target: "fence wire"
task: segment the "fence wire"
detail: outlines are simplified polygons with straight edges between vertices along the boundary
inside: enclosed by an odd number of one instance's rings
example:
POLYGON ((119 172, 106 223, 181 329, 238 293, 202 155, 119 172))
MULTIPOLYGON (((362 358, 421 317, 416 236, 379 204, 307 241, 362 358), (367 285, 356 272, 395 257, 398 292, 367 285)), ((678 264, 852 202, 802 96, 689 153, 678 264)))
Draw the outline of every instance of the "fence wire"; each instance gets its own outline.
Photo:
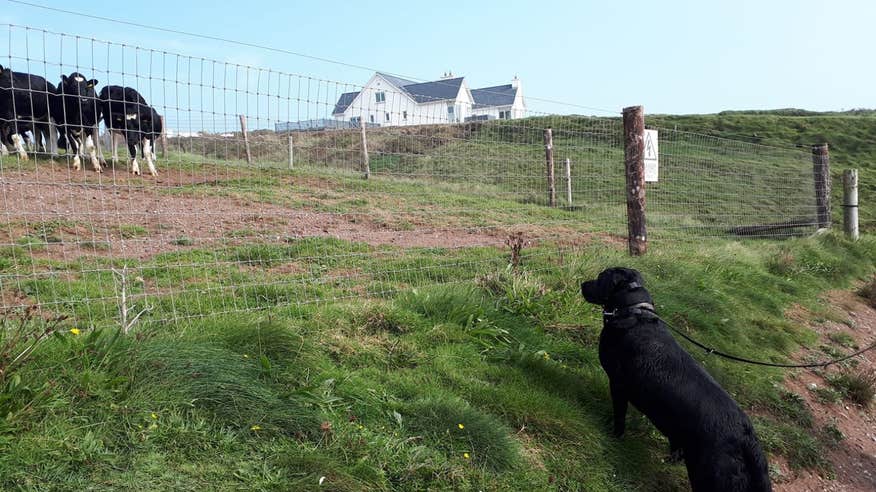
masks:
MULTIPOLYGON (((8 51, 2 65, 15 73, 36 75, 56 86, 56 92, 35 88, 35 78, 21 86, 9 70, 0 74, 0 106, 0 130, 8 155, 0 159, 0 191, 3 207, 0 229, 0 310, 36 305, 45 313, 73 314, 84 324, 116 323, 120 309, 148 309, 143 320, 173 321, 210 315, 302 306, 345 299, 379 298, 413 287, 485 279, 514 262, 531 271, 549 268, 590 243, 625 249, 626 209, 622 120, 617 115, 557 117, 516 102, 520 81, 478 90, 455 76, 425 84, 377 73, 369 80, 345 83, 7 24, 8 51), (124 110, 94 123, 94 150, 87 145, 89 107, 102 105, 101 91, 110 86, 134 88, 144 101, 109 98, 124 110), (55 123, 44 136, 36 109, 42 97, 49 106, 70 95, 75 101, 49 113, 55 123), (550 127, 555 175, 553 198, 549 192, 545 131, 550 127), (154 158, 158 176, 131 174, 135 157, 141 165, 154 158), (142 143, 149 144, 130 155, 126 140, 142 143), (75 91, 62 83, 61 74, 78 81, 75 91)), ((661 131, 661 181, 648 185, 648 221, 652 239, 685 240, 734 235, 733 227, 813 219, 811 163, 807 179, 802 153, 677 132, 661 131)))

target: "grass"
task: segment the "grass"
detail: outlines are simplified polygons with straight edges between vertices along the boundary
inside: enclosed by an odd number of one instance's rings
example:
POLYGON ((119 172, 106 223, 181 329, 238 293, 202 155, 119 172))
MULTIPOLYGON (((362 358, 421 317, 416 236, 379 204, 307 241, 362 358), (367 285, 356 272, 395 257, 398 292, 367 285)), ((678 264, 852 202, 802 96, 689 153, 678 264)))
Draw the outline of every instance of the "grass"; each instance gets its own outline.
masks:
MULTIPOLYGON (((2 388, 0 488, 52 485, 62 488, 158 489, 179 488, 315 489, 321 477, 335 490, 509 489, 676 490, 686 485, 684 466, 665 464, 669 445, 639 413, 631 411, 628 434, 620 441, 611 436, 607 382, 596 357, 600 310, 581 301, 576 284, 612 264, 626 264, 642 270, 663 314, 712 346, 758 359, 783 361, 798 348, 819 343, 811 332, 785 321, 782 311, 793 303, 813 303, 821 290, 843 286, 873 270, 876 245, 869 237, 854 244, 830 235, 782 242, 724 242, 657 249, 645 257, 631 259, 615 248, 597 245, 560 254, 553 248, 523 248, 519 273, 501 266, 511 260, 492 248, 428 252, 389 250, 327 238, 308 238, 280 245, 257 244, 167 253, 130 267, 152 285, 187 286, 171 298, 157 297, 134 336, 119 336, 113 326, 117 308, 95 302, 82 307, 15 372, 23 383, 2 388), (168 316, 194 316, 240 308, 261 313, 218 315, 170 325, 160 320, 168 316), (315 283, 310 272, 359 271, 359 276, 315 283), (368 290, 395 289, 401 292, 389 298, 360 294, 362 285, 368 290), (270 273, 290 261, 299 265, 302 273, 270 273), (237 260, 262 267, 256 271, 237 271, 237 260), (337 302, 314 304, 295 300, 336 297, 337 302), (419 275, 405 276, 414 254, 419 275), (92 319, 93 329, 77 320, 92 319), (773 272, 778 257, 783 269, 773 272), (480 261, 498 256, 499 263, 480 261), (389 269, 399 275, 379 276, 389 269)), ((816 428, 801 397, 778 388, 783 372, 734 364, 689 349, 755 418, 756 428, 769 454, 785 456, 791 466, 831 472, 823 451, 837 441, 836 434, 816 428)), ((29 283, 26 292, 47 300, 81 290, 96 299, 111 294, 112 280, 85 270, 75 279, 29 283)), ((142 287, 132 286, 135 299, 142 287)))
MULTIPOLYGON (((4 297, 41 302, 46 312, 70 315, 0 382, 0 489, 195 489, 312 490, 320 487, 333 490, 682 490, 688 483, 683 465, 667 464, 668 444, 642 415, 631 410, 626 437, 612 438, 607 382, 597 358, 601 311, 581 301, 578 284, 609 266, 626 265, 641 270, 663 316, 712 347, 756 359, 785 362, 800 349, 823 345, 815 333, 784 318, 785 310, 797 304, 820 314, 817 296, 826 289, 845 288, 873 274, 876 243, 869 234, 854 244, 835 234, 776 241, 717 239, 696 242, 701 231, 721 231, 728 225, 720 210, 737 206, 739 194, 761 195, 767 181, 747 188, 735 180, 703 184, 702 196, 678 199, 696 176, 670 160, 665 170, 679 178, 655 187, 648 219, 658 241, 646 257, 631 258, 608 238, 625 231, 620 150, 613 142, 616 120, 572 117, 556 120, 556 152, 575 161, 576 210, 544 208, 541 133, 515 124, 421 128, 413 135, 373 132, 368 141, 374 152, 372 180, 364 181, 346 149, 355 146, 355 136, 313 132, 296 144, 296 170, 246 167, 223 145, 173 153, 165 168, 233 178, 162 188, 162 193, 284 206, 373 223, 393 232, 432 227, 491 230, 524 229, 521 243, 538 236, 514 255, 507 247, 406 248, 323 237, 289 237, 248 227, 232 230, 217 244, 181 236, 170 242, 187 248, 133 260, 90 254, 53 259, 31 253, 92 225, 51 221, 20 228, 22 233, 0 248, 0 272, 4 297), (151 307, 129 337, 118 333, 118 287, 109 268, 129 270, 128 303, 151 307), (696 200, 729 184, 709 211, 696 200), (205 163, 211 155, 235 161, 205 163)), ((818 428, 802 397, 782 388, 783 371, 735 364, 684 345, 752 416, 766 451, 796 467, 831 473, 825 451, 841 440, 835 429, 818 428)), ((743 156, 733 152, 717 157, 681 138, 671 150, 729 172, 743 156)), ((783 177, 800 162, 788 164, 781 153, 762 156, 762 172, 783 177)), ((817 396, 830 401, 859 393, 857 381, 838 381, 817 396)), ((132 223, 108 229, 107 237, 146 238, 149 231, 132 223)), ((273 136, 257 134, 252 143, 257 155, 270 159, 273 136)), ((777 205, 763 200, 736 209, 748 215, 777 205)), ((38 334, 45 327, 36 319, 23 326, 38 334)), ((781 197, 793 209, 807 196, 781 197)), ((837 334, 830 342, 847 348, 851 341, 837 334)), ((92 253, 110 250, 112 243, 94 243, 92 253)), ((837 144, 834 156, 840 161, 848 150, 837 144)), ((763 143, 782 144, 786 134, 763 143)))
POLYGON ((871 404, 876 394, 876 374, 861 371, 855 372, 846 371, 835 375, 828 377, 829 384, 835 388, 843 397, 848 399, 857 404, 866 408, 871 404))

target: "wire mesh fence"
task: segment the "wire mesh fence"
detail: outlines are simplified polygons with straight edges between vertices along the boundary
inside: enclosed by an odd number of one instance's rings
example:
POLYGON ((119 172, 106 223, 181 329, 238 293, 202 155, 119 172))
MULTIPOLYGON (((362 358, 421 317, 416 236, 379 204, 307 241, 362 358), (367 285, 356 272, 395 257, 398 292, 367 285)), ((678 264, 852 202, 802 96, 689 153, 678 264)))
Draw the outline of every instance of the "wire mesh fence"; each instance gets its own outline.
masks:
MULTIPOLYGON (((477 90, 456 76, 425 83, 376 72, 365 84, 344 83, 6 24, 8 47, 0 80, 0 132, 11 153, 0 161, 0 191, 4 203, 0 231, 0 310, 36 305, 47 313, 67 312, 90 324, 116 323, 121 313, 145 311, 142 319, 168 321, 218 314, 300 306, 343 299, 374 298, 425 285, 476 280, 506 268, 516 246, 523 269, 536 270, 561 262, 565 254, 593 243, 625 248, 626 216, 623 127, 618 115, 556 116, 527 108, 519 81, 477 90), (21 86, 14 73, 36 75, 55 85, 54 91, 34 89, 34 77, 21 86), (157 176, 131 174, 138 162, 155 164, 157 176), (547 177, 548 151, 556 167, 552 186, 547 177), (49 107, 47 117, 35 110, 41 97, 49 107), (134 89, 139 98, 121 90, 115 97, 112 87, 134 89), (546 149, 545 129, 552 130, 550 150, 546 149)), ((661 180, 648 187, 651 238, 669 241, 733 236, 737 227, 795 222, 780 234, 798 233, 812 227, 812 167, 803 153, 678 132, 661 131, 661 180)))
POLYGON ((660 174, 666 178, 648 185, 648 220, 652 240, 671 239, 682 237, 788 237, 813 232, 818 226, 815 183, 812 155, 808 150, 774 147, 667 129, 658 129, 660 145, 660 174))

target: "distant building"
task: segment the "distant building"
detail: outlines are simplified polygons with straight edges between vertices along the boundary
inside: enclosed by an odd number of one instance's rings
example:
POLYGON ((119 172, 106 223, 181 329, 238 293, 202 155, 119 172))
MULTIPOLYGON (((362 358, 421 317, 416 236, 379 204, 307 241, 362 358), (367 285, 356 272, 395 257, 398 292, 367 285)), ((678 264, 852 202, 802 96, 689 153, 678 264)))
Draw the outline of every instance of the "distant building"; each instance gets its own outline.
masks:
POLYGON ((520 82, 516 76, 510 84, 470 90, 464 77, 453 77, 451 73, 436 81, 419 83, 380 72, 376 72, 360 91, 341 94, 335 105, 332 116, 339 122, 348 122, 353 126, 358 126, 363 118, 366 124, 384 126, 394 126, 451 123, 473 120, 496 119, 511 119, 525 117, 526 109, 520 82))

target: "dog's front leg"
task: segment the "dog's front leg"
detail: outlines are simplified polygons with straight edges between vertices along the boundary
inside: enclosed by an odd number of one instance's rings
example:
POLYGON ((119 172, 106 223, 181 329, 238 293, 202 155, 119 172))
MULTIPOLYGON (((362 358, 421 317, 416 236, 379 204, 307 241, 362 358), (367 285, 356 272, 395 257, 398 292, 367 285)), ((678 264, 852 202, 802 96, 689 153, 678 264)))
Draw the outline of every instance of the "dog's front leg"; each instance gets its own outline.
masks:
POLYGON ((613 406, 614 428, 614 433, 616 437, 621 437, 625 431, 625 419, 628 403, 628 399, 625 391, 621 384, 610 378, 610 389, 613 406))
POLYGON ((669 461, 672 463, 677 463, 681 462, 684 458, 684 449, 676 442, 670 439, 670 456, 669 461))

